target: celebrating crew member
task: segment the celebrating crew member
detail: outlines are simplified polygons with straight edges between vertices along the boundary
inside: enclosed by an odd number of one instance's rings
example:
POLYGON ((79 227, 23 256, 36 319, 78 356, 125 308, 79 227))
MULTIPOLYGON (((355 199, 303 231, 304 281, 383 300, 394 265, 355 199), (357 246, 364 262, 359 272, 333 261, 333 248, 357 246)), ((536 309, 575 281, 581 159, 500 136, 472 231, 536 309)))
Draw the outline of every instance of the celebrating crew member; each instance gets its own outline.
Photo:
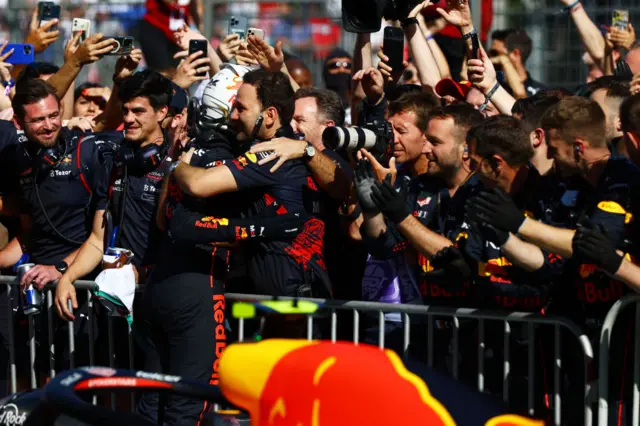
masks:
MULTIPOLYGON (((190 158, 191 150, 175 169, 174 174, 177 182, 184 191, 197 197, 204 198, 227 192, 258 190, 263 191, 263 197, 253 205, 254 213, 259 217, 273 216, 268 208, 276 201, 281 207, 273 214, 299 213, 303 216, 320 214, 320 199, 318 189, 305 165, 305 159, 289 161, 272 173, 272 164, 260 164, 259 160, 266 158, 269 154, 250 152, 225 165, 207 169, 198 168, 185 164, 190 158)), ((331 289, 324 262, 324 222, 313 216, 306 224, 303 231, 292 241, 270 241, 259 244, 245 244, 249 268, 249 275, 257 292, 264 294, 300 296, 307 295, 330 296, 331 289)), ((288 125, 294 112, 293 92, 286 76, 282 73, 257 70, 244 74, 244 82, 238 91, 229 125, 237 132, 237 140, 241 143, 250 143, 269 140, 291 130, 288 125)))

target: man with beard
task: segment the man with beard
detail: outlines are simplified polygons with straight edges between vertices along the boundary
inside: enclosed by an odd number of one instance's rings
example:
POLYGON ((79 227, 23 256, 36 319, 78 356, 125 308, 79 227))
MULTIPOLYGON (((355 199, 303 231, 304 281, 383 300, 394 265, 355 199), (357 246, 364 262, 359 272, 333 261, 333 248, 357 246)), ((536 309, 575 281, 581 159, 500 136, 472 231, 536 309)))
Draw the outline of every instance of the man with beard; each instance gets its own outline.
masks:
MULTIPOLYGON (((305 164, 315 154, 309 151, 304 158, 285 162, 273 173, 271 162, 264 163, 260 160, 270 157, 268 153, 247 153, 226 164, 207 169, 198 168, 188 165, 193 151, 189 151, 175 169, 174 175, 178 184, 185 193, 201 198, 208 198, 218 194, 240 191, 261 191, 262 197, 252 205, 252 215, 259 218, 298 212, 302 217, 312 216, 305 224, 303 231, 292 241, 274 241, 245 244, 245 252, 249 267, 249 274, 256 292, 263 294, 296 296, 311 295, 326 297, 331 295, 331 288, 324 261, 324 222, 314 216, 321 211, 320 193, 305 164), (275 202, 280 205, 274 213, 271 208, 275 202)), ((289 126, 294 111, 293 92, 286 76, 282 73, 257 70, 244 74, 244 82, 239 89, 230 118, 229 126, 237 132, 236 138, 239 143, 250 144, 256 141, 266 141, 279 136, 294 136, 289 126)), ((237 239, 247 239, 258 230, 236 227, 237 239)))
MULTIPOLYGON (((30 79, 18 85, 12 104, 14 109, 17 127, 24 132, 27 141, 10 147, 3 152, 11 169, 8 174, 11 178, 9 193, 15 194, 19 199, 22 233, 18 239, 19 244, 11 244, 0 252, 3 268, 15 265, 24 253, 28 254, 30 263, 36 264, 24 276, 20 284, 22 288, 31 284, 40 290, 49 282, 59 279, 76 257, 82 244, 88 237, 95 208, 92 196, 102 182, 101 170, 105 167, 107 146, 85 138, 83 134, 62 128, 61 120, 60 101, 53 88, 41 79, 30 79)), ((82 349, 76 356, 76 362, 80 364, 88 361, 82 349)), ((88 348, 88 342, 81 342, 79 348, 88 348)), ((63 367, 57 364, 56 369, 63 367)))
POLYGON ((345 120, 346 124, 351 124, 351 100, 352 96, 351 89, 352 59, 347 52, 340 48, 336 48, 330 52, 326 59, 323 71, 323 78, 327 89, 334 91, 339 95, 345 109, 346 116, 345 120))

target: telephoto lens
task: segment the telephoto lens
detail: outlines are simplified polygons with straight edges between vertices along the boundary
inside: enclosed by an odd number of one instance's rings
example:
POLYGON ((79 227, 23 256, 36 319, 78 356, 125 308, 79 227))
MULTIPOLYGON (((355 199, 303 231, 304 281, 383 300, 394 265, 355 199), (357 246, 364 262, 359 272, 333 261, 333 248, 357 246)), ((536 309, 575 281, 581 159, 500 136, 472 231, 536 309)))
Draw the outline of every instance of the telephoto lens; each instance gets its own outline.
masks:
POLYGON ((376 145, 378 135, 372 130, 362 127, 342 127, 332 126, 325 129, 322 135, 324 145, 333 150, 338 151, 355 151, 364 148, 371 151, 376 145))

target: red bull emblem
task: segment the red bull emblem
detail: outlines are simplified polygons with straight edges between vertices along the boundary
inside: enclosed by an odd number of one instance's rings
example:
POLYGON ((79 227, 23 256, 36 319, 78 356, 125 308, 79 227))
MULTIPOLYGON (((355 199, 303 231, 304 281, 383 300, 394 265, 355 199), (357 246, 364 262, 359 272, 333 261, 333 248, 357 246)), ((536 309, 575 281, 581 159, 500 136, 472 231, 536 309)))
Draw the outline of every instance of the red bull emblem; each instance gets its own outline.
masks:
POLYGON ((216 229, 220 226, 228 226, 230 221, 226 218, 217 218, 212 216, 208 216, 200 219, 195 222, 196 227, 212 229, 216 229))
POLYGON ((236 234, 236 240, 244 240, 248 239, 249 235, 247 231, 247 228, 245 227, 236 226, 235 230, 236 234))
POLYGON ((596 271, 596 265, 592 264, 581 264, 579 268, 579 273, 581 278, 586 279, 596 271))

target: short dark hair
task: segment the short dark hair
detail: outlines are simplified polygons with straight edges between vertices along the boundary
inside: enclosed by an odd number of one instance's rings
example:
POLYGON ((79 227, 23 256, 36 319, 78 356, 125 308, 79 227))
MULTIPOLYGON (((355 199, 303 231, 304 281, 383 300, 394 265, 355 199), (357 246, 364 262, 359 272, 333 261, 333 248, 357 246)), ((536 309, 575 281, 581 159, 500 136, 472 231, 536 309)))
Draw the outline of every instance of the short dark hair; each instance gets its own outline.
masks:
POLYGON ((59 71, 59 67, 51 63, 47 62, 36 61, 29 64, 22 70, 17 79, 17 83, 24 80, 39 78, 44 75, 51 75, 56 73, 59 71))
POLYGON ((76 87, 74 91, 74 101, 81 97, 82 96, 82 92, 86 89, 93 88, 100 88, 105 87, 104 85, 96 83, 90 82, 86 82, 76 87))
POLYGON ((293 116, 295 106, 294 99, 294 93, 289 80, 282 72, 272 72, 261 69, 247 72, 243 77, 243 82, 251 85, 255 87, 257 92, 257 96, 261 104, 263 110, 273 106, 277 111, 282 125, 289 124, 293 116))
POLYGON ((36 103, 52 95, 56 100, 60 107, 60 100, 56 93, 56 89, 49 85, 43 80, 36 78, 32 79, 22 80, 16 87, 15 95, 12 101, 12 107, 16 116, 21 120, 23 120, 25 116, 25 106, 36 103))
POLYGON ((412 91, 404 94, 395 100, 389 103, 388 108, 388 117, 404 112, 414 112, 416 115, 416 126, 420 131, 424 133, 427 131, 429 114, 432 110, 440 105, 440 101, 435 95, 425 92, 416 92, 412 91))
POLYGON ((636 94, 629 97, 623 101, 620 107, 620 116, 621 128, 623 132, 629 132, 640 136, 640 94, 636 94))
POLYGON ((521 114, 522 125, 524 130, 529 133, 536 129, 541 127, 541 123, 542 117, 548 109, 559 102, 561 98, 554 96, 549 96, 544 92, 539 92, 534 95, 526 98, 518 99, 514 104, 512 108, 512 114, 521 114))
POLYGON ((606 120, 604 112, 596 102, 582 97, 574 96, 563 99, 555 105, 548 109, 542 118, 541 123, 542 128, 547 132, 553 129, 558 130, 566 142, 573 142, 573 138, 581 138, 586 140, 595 147, 605 147, 607 142, 606 137, 606 120))
POLYGON ((473 127, 483 122, 484 116, 479 111, 469 104, 463 103, 458 103, 436 108, 429 114, 428 120, 452 118, 454 121, 454 125, 462 134, 460 135, 459 142, 464 142, 468 131, 473 127))
POLYGON ((491 39, 494 40, 502 41, 504 42, 507 37, 511 34, 517 30, 513 29, 505 29, 503 30, 494 30, 491 34, 491 39))
POLYGON ((532 42, 530 38, 524 30, 515 30, 506 37, 504 41, 508 51, 511 52, 516 49, 519 49, 522 59, 523 64, 527 61, 532 51, 532 42))
POLYGON ((339 95, 335 92, 327 89, 311 88, 301 88, 294 94, 294 101, 303 98, 314 98, 316 103, 318 114, 322 115, 327 120, 333 121, 336 126, 343 126, 345 119, 345 110, 339 95))
POLYGON ((591 96, 596 90, 606 90, 606 97, 622 100, 628 97, 630 93, 630 79, 617 76, 603 76, 591 82, 587 86, 587 96, 591 96))
POLYGON ((169 105, 171 101, 173 90, 170 80, 155 71, 149 70, 145 70, 135 73, 129 77, 122 80, 118 87, 118 97, 123 104, 137 97, 143 97, 148 98, 149 102, 153 109, 157 111, 159 109, 169 105))
POLYGON ((403 85, 398 85, 385 88, 385 95, 388 102, 392 102, 396 100, 402 96, 408 93, 419 93, 423 91, 422 87, 418 85, 414 84, 401 84, 403 85))
POLYGON ((467 141, 471 146, 471 141, 475 142, 475 153, 484 159, 488 159, 495 155, 501 156, 510 167, 517 167, 527 164, 534 155, 534 151, 530 142, 529 135, 524 131, 521 121, 511 116, 499 115, 488 118, 481 123, 475 126, 468 132, 467 141))

